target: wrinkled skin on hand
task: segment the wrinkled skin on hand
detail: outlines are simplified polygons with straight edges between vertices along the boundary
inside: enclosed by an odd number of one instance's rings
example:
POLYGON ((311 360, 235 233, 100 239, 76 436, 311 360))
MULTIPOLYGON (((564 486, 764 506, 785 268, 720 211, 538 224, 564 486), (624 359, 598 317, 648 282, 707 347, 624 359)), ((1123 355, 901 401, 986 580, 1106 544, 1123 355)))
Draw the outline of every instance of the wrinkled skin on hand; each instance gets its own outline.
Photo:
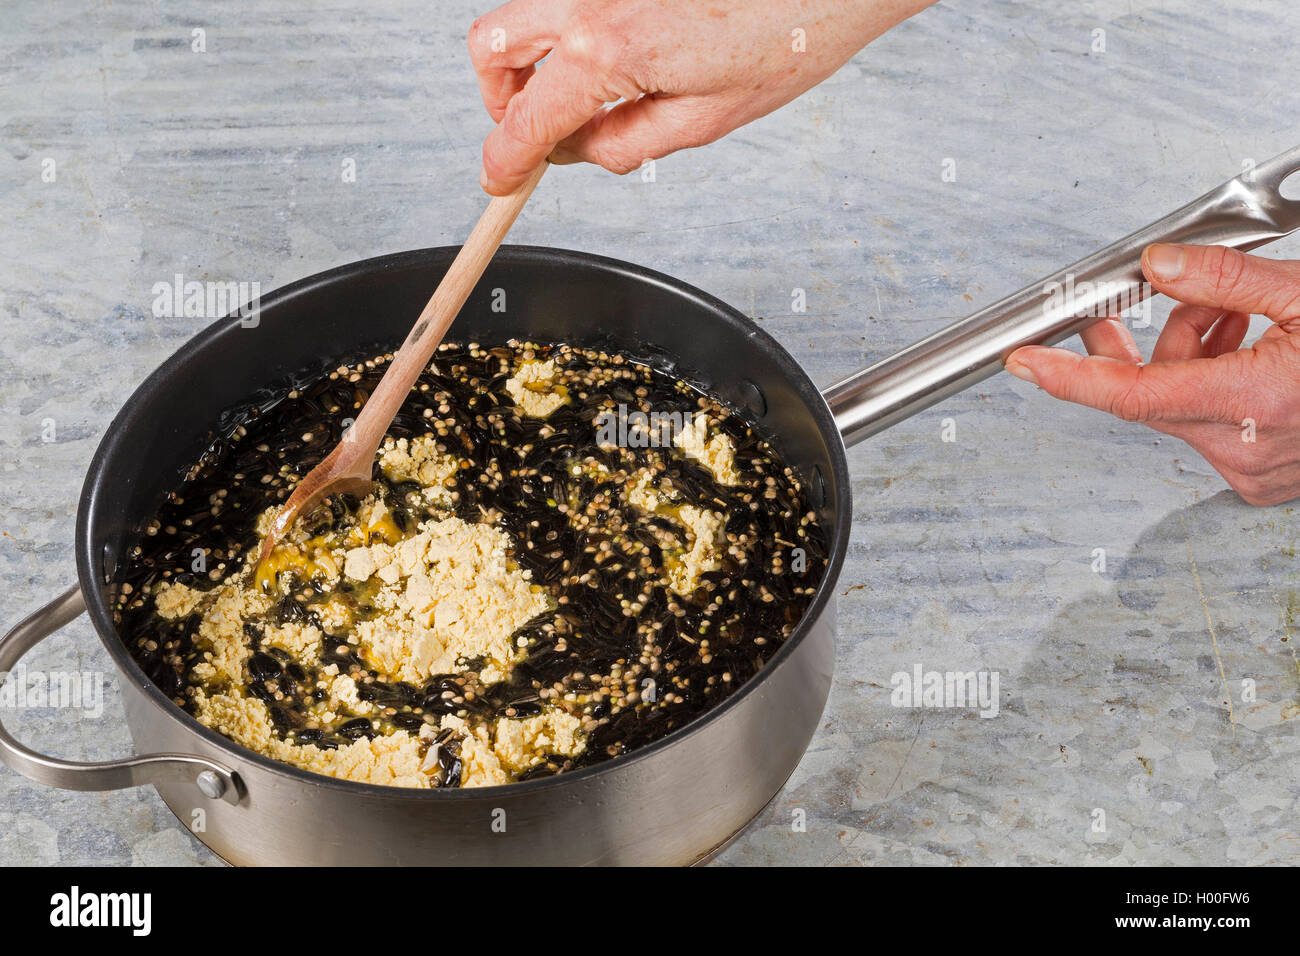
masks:
POLYGON ((557 162, 589 161, 621 174, 680 149, 704 145, 778 108, 826 78, 872 39, 935 0, 512 0, 474 22, 467 41, 487 110, 498 124, 484 143, 482 184, 487 191, 500 196, 516 187, 546 156, 557 162))
POLYGON ((1156 290, 1180 301, 1172 311, 1146 364, 1131 335, 1118 318, 1106 319, 1082 333, 1089 357, 1059 348, 1029 347, 1018 350, 1008 358, 1007 370, 1061 399, 1086 405, 1182 439, 1198 451, 1249 504, 1273 505, 1300 497, 1300 261, 1277 261, 1249 255, 1219 246, 1154 245, 1143 252, 1143 272, 1156 290), (1242 348, 1252 313, 1267 316, 1274 324, 1250 347, 1242 348))

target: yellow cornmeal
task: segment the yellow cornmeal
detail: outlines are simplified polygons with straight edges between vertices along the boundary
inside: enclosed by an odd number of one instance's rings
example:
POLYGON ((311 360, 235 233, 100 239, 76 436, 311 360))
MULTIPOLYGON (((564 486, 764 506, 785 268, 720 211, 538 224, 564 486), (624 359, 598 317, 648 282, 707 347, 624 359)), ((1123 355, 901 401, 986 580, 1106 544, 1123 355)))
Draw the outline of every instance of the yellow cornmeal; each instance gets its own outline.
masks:
POLYGON ((449 480, 453 478, 459 468, 459 463, 455 458, 439 452, 434 437, 427 435, 410 440, 387 438, 379 453, 379 460, 382 473, 390 480, 396 482, 417 482, 429 500, 444 501, 450 500, 449 480))
MULTIPOLYGON (((299 528, 275 551, 284 570, 309 571, 320 582, 331 585, 345 580, 369 593, 376 616, 356 623, 352 610, 335 595, 313 607, 326 631, 355 645, 367 664, 388 680, 419 683, 432 674, 459 674, 475 658, 485 684, 504 678, 522 653, 510 639, 523 624, 554 607, 551 596, 508 560, 509 536, 489 524, 472 524, 452 515, 424 521, 410 535, 402 535, 383 502, 371 496, 360 503, 356 524, 337 542, 326 536, 310 538, 299 528)), ((342 779, 397 786, 430 787, 441 773, 434 736, 443 729, 459 735, 462 787, 502 784, 553 755, 575 757, 585 749, 580 720, 551 703, 540 714, 524 719, 501 718, 474 723, 449 714, 413 733, 402 729, 332 749, 290 742, 277 735, 267 703, 245 692, 245 672, 251 653, 245 623, 262 626, 261 645, 281 649, 299 663, 319 665, 324 632, 308 623, 270 624, 265 618, 282 595, 274 573, 267 591, 255 570, 258 552, 255 546, 236 570, 211 591, 202 592, 182 584, 160 584, 153 594, 158 615, 171 620, 199 615, 196 639, 203 659, 191 669, 202 685, 192 689, 196 719, 254 751, 304 769, 342 779)), ((415 481, 429 501, 450 499, 449 481, 459 466, 427 437, 386 443, 379 456, 381 471, 393 482, 415 481)), ((309 716, 321 725, 346 717, 374 715, 376 706, 358 697, 356 681, 330 664, 317 686, 324 698, 309 707, 309 716)), ((259 535, 269 528, 275 508, 258 516, 259 535)))
POLYGON ((549 594, 529 581, 527 572, 509 569, 506 559, 509 537, 496 528, 451 517, 421 524, 418 533, 394 545, 380 543, 346 551, 344 573, 350 579, 363 582, 374 579, 381 585, 373 601, 381 616, 356 626, 363 655, 382 673, 417 684, 430 675, 455 672, 461 660, 485 657, 490 663, 480 671, 486 684, 502 680, 519 655, 509 638, 523 624, 554 606, 549 594))
POLYGON ((312 625, 308 624, 290 622, 282 625, 267 625, 262 640, 262 644, 280 648, 295 658, 313 660, 319 657, 322 634, 321 630, 312 625))
POLYGON ((584 749, 577 718, 558 710, 521 720, 503 718, 473 726, 453 715, 443 715, 437 728, 428 723, 416 735, 404 730, 328 750, 309 744, 293 744, 277 737, 264 701, 223 692, 210 697, 201 689, 195 689, 195 701, 201 722, 253 751, 300 768, 336 778, 382 785, 428 788, 439 768, 432 740, 438 730, 451 730, 464 735, 459 744, 463 787, 499 786, 542 760, 542 752, 575 756, 584 749))
POLYGON ((719 432, 709 437, 708 417, 701 411, 674 437, 674 444, 688 456, 699 460, 702 465, 710 470, 720 485, 733 486, 739 483, 739 475, 735 467, 735 448, 731 438, 724 433, 719 432))
POLYGON ((205 598, 205 593, 178 583, 165 586, 155 593, 155 606, 159 615, 167 619, 175 619, 187 617, 191 614, 201 599, 205 598))
MULTIPOLYGON (((224 583, 195 602, 190 613, 201 610, 196 643, 206 647, 201 661, 193 666, 191 673, 202 681, 237 684, 242 682, 246 663, 250 655, 243 628, 244 622, 264 616, 274 604, 274 596, 234 583, 224 583)), ((165 594, 159 596, 160 603, 172 604, 165 594)))
POLYGON ((663 488, 648 470, 639 470, 628 490, 628 501, 641 510, 669 517, 687 528, 690 548, 680 555, 665 555, 667 582, 672 589, 683 596, 691 594, 698 586, 702 574, 719 569, 722 565, 720 547, 725 521, 723 514, 680 501, 674 493, 663 488))
POLYGON ((513 376, 506 381, 505 386, 508 393, 525 415, 537 418, 546 418, 568 401, 566 387, 556 381, 559 376, 559 370, 554 360, 540 361, 529 360, 521 363, 513 376))

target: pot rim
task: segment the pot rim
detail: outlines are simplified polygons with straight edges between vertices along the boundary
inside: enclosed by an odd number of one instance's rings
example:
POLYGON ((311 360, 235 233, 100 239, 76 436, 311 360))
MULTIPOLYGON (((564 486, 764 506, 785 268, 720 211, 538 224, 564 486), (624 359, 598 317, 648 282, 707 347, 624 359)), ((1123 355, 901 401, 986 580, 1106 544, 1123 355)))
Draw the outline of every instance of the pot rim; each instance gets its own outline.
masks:
MULTIPOLYGON (((174 720, 228 758, 237 773, 239 763, 249 764, 302 785, 335 788, 362 796, 417 800, 474 800, 483 795, 526 794, 562 787, 629 767, 688 740, 736 708, 790 658, 831 602, 847 550, 852 509, 846 449, 828 405, 804 369, 774 337, 738 310, 695 286, 644 266, 588 252, 553 247, 502 244, 494 261, 532 265, 588 267, 662 287, 759 340, 796 387, 829 447, 833 474, 824 480, 840 492, 835 509, 826 571, 796 630, 764 667, 719 705, 658 740, 626 754, 583 768, 533 780, 476 788, 411 788, 344 780, 304 770, 259 754, 208 728, 167 698, 136 662, 112 621, 95 556, 90 553, 90 521, 100 497, 100 485, 113 461, 119 457, 124 424, 138 415, 160 385, 171 378, 198 351, 241 327, 237 313, 218 319, 189 339, 137 386, 109 425, 87 468, 76 520, 75 541, 77 572, 89 619, 118 669, 165 718, 174 720)), ((260 309, 269 310, 294 298, 357 276, 395 268, 449 262, 460 246, 439 246, 386 254, 341 265, 283 285, 260 297, 260 309)), ((676 356, 688 381, 691 367, 687 356, 676 356)))

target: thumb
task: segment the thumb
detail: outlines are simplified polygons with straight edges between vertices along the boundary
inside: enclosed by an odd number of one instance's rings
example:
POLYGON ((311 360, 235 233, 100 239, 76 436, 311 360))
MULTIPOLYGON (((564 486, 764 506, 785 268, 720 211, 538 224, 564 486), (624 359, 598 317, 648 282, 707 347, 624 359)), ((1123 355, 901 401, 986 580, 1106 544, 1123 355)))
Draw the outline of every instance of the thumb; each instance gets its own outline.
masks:
POLYGON ((1273 260, 1246 254, 1223 246, 1205 246, 1174 244, 1153 244, 1144 250, 1142 261, 1143 271, 1156 290, 1185 303, 1250 314, 1255 313, 1265 315, 1281 325, 1300 323, 1300 262, 1273 260))
POLYGON ((1236 411, 1242 381, 1246 380, 1245 370, 1239 367, 1250 353, 1231 353, 1218 358, 1163 362, 1146 366, 1105 356, 1083 356, 1066 349, 1031 346, 1019 349, 1008 358, 1005 368, 1013 375, 1037 385, 1054 397, 1100 410, 1130 422, 1205 422, 1240 423, 1236 411))
POLYGON ((657 159, 681 149, 702 145, 715 137, 706 136, 704 117, 692 117, 697 98, 685 95, 663 96, 648 94, 599 113, 559 144, 552 157, 558 163, 582 161, 592 163, 619 174, 631 172, 648 160, 657 159))
POLYGON ((486 137, 483 147, 483 168, 481 180, 484 189, 494 195, 504 195, 516 188, 545 160, 556 144, 603 108, 603 100, 590 84, 582 65, 559 50, 551 54, 544 66, 533 74, 521 91, 510 98, 501 121, 486 137))

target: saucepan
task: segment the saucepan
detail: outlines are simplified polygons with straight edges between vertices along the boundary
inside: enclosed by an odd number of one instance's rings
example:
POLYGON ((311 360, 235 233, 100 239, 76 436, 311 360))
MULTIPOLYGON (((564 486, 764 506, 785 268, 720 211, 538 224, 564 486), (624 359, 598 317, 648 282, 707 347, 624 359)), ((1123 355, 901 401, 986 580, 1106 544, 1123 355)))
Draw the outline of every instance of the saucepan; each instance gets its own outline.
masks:
POLYGON ((214 435, 224 411, 328 356, 344 359, 372 347, 387 349, 400 342, 457 250, 438 248, 382 256, 312 276, 263 297, 256 323, 239 314, 215 322, 147 377, 111 423, 89 467, 76 520, 77 585, 20 623, 0 641, 0 672, 10 673, 27 650, 85 611, 119 671, 126 718, 139 757, 83 764, 43 756, 0 727, 0 760, 34 780, 56 787, 96 791, 151 784, 187 826, 202 809, 201 841, 235 864, 686 864, 708 857, 764 809, 798 764, 823 713, 832 678, 835 589, 849 539, 851 508, 847 448, 999 370, 1010 352, 1025 344, 1053 344, 1147 296, 1139 259, 1146 244, 1162 241, 1254 248, 1300 228, 1300 201, 1283 197, 1281 183, 1300 167, 1299 147, 1229 181, 1173 214, 821 392, 773 337, 732 307, 669 276, 627 263, 579 252, 520 246, 503 246, 453 327, 453 338, 490 344, 522 337, 616 350, 672 371, 740 410, 773 436, 782 456, 802 473, 830 544, 827 570, 803 621, 761 672, 718 707, 652 745, 595 767, 498 788, 413 790, 356 783, 311 774, 257 755, 204 727, 170 701, 145 675, 114 628, 109 605, 113 584, 142 528, 214 435), (491 309, 491 289, 507 289, 508 312, 491 309))

